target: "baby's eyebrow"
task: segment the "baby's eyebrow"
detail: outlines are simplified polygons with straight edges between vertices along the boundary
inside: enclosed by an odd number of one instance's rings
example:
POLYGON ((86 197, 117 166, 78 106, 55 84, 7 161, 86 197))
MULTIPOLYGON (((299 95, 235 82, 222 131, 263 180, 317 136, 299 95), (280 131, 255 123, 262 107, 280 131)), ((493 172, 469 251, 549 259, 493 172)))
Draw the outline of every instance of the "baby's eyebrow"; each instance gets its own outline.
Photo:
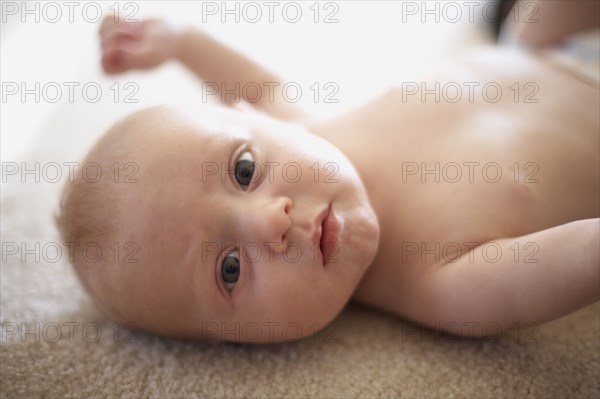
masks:
POLYGON ((201 183, 204 194, 210 193, 216 188, 215 185, 222 185, 216 183, 225 183, 229 167, 229 164, 232 154, 234 141, 230 140, 225 141, 220 137, 216 140, 209 140, 207 144, 203 146, 202 151, 209 155, 201 161, 201 183))
POLYGON ((209 183, 209 179, 212 187, 208 187, 209 191, 213 189, 212 185, 218 183, 218 186, 224 187, 224 184, 227 183, 227 178, 233 174, 234 157, 238 155, 237 149, 241 147, 244 143, 248 141, 248 137, 241 137, 222 134, 217 136, 217 140, 209 145, 209 150, 214 156, 212 161, 204 161, 202 164, 202 183, 209 183))

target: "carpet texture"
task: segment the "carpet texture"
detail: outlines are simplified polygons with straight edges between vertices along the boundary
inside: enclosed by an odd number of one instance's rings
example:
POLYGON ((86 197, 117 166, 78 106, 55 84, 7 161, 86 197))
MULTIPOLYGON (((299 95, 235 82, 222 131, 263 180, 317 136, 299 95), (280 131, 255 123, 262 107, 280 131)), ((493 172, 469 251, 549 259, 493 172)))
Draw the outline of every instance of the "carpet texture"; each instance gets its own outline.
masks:
POLYGON ((58 257, 52 243, 59 241, 50 216, 59 184, 19 184, 4 192, 2 218, 3 261, 1 271, 1 334, 0 398, 53 398, 106 397, 117 398, 162 397, 462 397, 600 398, 600 302, 553 322, 506 334, 500 339, 461 339, 418 328, 404 321, 353 305, 344 310, 331 326, 319 334, 300 341, 263 346, 190 342, 162 338, 118 328, 99 317, 80 287, 64 256, 58 257), (7 243, 26 246, 17 255, 7 243))

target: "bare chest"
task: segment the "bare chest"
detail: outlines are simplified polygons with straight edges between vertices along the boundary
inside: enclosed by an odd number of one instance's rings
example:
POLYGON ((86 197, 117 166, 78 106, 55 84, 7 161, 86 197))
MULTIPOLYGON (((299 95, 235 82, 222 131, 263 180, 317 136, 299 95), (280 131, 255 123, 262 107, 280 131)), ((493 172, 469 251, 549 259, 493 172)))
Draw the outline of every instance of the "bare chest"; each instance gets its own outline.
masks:
MULTIPOLYGON (((516 237, 573 220, 598 216, 600 146, 597 115, 589 112, 561 114, 550 107, 541 106, 534 110, 518 109, 509 104, 471 104, 467 106, 419 104, 413 105, 399 104, 393 93, 340 126, 339 135, 333 134, 329 137, 350 157, 362 176, 380 223, 381 237, 378 253, 357 291, 354 299, 388 310, 398 297, 397 292, 409 292, 411 279, 431 265, 443 264, 482 244, 504 237, 516 237)), ((534 249, 522 242, 512 255, 527 256, 534 249)))

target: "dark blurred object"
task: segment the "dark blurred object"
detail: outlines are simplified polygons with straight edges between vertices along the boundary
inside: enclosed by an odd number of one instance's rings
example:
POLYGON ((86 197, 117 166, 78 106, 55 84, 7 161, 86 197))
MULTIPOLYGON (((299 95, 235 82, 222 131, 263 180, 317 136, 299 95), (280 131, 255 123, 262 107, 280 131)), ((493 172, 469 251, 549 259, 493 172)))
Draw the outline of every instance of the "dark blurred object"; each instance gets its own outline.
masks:
POLYGON ((510 11, 515 4, 517 0, 495 0, 497 6, 496 8, 498 11, 493 20, 491 25, 495 39, 498 41, 501 27, 507 16, 509 15, 510 11))
POLYGON ((545 47, 557 45, 561 40, 572 34, 600 26, 600 0, 493 0, 488 4, 495 4, 496 14, 490 24, 497 41, 501 30, 507 30, 512 38, 522 44, 531 47, 545 47), (514 18, 508 18, 514 6, 519 8, 520 13, 516 13, 514 18))

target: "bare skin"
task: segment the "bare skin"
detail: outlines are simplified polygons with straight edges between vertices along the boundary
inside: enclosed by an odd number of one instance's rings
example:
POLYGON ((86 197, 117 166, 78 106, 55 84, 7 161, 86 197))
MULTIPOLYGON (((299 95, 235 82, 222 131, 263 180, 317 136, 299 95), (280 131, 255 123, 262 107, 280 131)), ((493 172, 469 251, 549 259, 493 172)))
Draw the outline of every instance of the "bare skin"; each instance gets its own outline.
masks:
MULTIPOLYGON (((463 90, 463 98, 455 103, 411 94, 398 87, 359 109, 326 123, 310 124, 309 119, 283 100, 253 104, 257 109, 277 118, 304 122, 309 130, 335 145, 349 158, 361 177, 380 225, 379 249, 351 298, 355 301, 433 327, 465 335, 496 334, 486 327, 492 322, 503 331, 527 323, 538 323, 555 319, 600 299, 600 261, 599 257, 600 147, 600 93, 597 85, 589 84, 533 55, 490 47, 445 67, 444 71, 426 82, 428 88, 456 81, 463 90), (492 81, 504 90, 497 103, 483 97, 481 87, 492 81), (470 102, 466 82, 480 82, 470 102), (453 323, 470 327, 457 331, 448 327, 453 323), (521 89, 515 101, 514 83, 521 89)), ((126 32, 122 25, 105 22, 102 28, 104 69, 111 74, 134 68, 149 68, 175 57, 206 81, 274 81, 274 76, 198 31, 174 32, 160 21, 145 21, 153 33, 173 44, 161 53, 147 54, 124 49, 118 44, 147 34, 126 32), (223 58, 236 68, 219 68, 223 58)))
POLYGON ((496 323, 507 329, 510 325, 550 320, 597 300, 599 296, 598 231, 598 219, 590 220, 546 230, 575 220, 599 217, 599 175, 597 166, 600 160, 599 116, 595 111, 600 105, 598 88, 587 85, 528 56, 502 53, 492 49, 458 63, 459 67, 431 80, 429 88, 436 82, 460 82, 466 67, 472 81, 497 82, 505 89, 515 82, 537 82, 543 95, 538 104, 515 104, 512 98, 492 104, 483 100, 458 104, 422 102, 420 96, 403 97, 402 89, 393 90, 358 111, 312 129, 331 141, 348 155, 362 175, 380 223, 382 237, 377 255, 354 295, 356 301, 433 326, 467 322, 496 323), (472 247, 486 242, 503 247, 498 263, 494 249, 483 257, 484 246, 472 247), (462 176, 457 182, 455 169, 443 169, 452 162, 460 164, 462 176), (484 165, 499 164, 502 176, 496 183, 497 167, 483 170, 484 165), (436 162, 439 166, 438 182, 434 173, 422 175, 424 169, 435 170, 436 162), (507 74, 506 60, 520 64, 507 74), (554 239, 574 241, 553 248, 554 239), (562 106, 570 103, 587 104, 576 109, 562 106), (588 257, 583 263, 575 263, 583 251, 588 257), (562 93, 560 101, 548 93, 562 93), (467 161, 472 163, 471 181, 467 161))

